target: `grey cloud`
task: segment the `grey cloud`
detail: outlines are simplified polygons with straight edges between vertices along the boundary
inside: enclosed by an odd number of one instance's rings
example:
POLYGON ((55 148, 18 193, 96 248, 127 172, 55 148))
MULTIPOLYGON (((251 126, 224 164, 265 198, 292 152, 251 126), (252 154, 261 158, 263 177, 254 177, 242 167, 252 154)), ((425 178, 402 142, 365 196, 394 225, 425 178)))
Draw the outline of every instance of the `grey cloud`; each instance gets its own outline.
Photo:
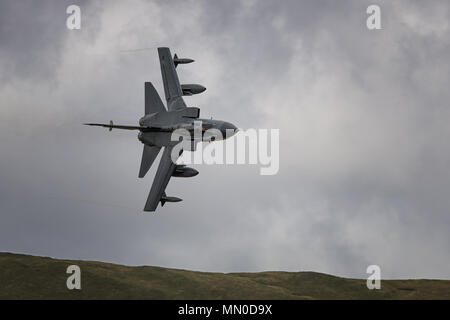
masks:
POLYGON ((149 1, 81 3, 84 25, 78 34, 65 29, 64 4, 49 1, 40 6, 30 2, 12 3, 2 2, 0 67, 4 68, 0 93, 2 98, 0 174, 0 249, 67 258, 96 259, 128 264, 146 264, 214 271, 311 270, 363 278, 368 264, 379 264, 385 277, 449 277, 449 191, 448 112, 448 4, 444 2, 381 2, 383 31, 368 31, 365 27, 367 1, 230 1, 153 2, 149 1), (208 89, 203 95, 186 98, 187 102, 201 108, 202 115, 226 119, 242 127, 280 128, 280 171, 277 176, 263 177, 256 166, 197 166, 201 174, 191 180, 171 180, 167 191, 186 200, 179 205, 167 205, 155 215, 141 213, 154 169, 145 180, 137 180, 141 146, 133 133, 97 130, 80 126, 85 121, 109 121, 135 123, 143 108, 143 81, 152 81, 162 93, 156 50, 120 54, 125 49, 165 46, 182 55, 196 59, 196 64, 179 67, 181 81, 203 83, 208 89))

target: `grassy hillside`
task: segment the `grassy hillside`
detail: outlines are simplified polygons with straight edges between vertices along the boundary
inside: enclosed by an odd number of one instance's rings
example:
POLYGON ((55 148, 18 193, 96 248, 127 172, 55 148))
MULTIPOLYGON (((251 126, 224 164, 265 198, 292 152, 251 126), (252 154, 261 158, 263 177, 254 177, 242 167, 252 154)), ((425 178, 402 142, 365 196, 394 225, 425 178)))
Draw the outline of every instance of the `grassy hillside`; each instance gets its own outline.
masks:
POLYGON ((147 266, 131 267, 100 262, 64 260, 7 253, 0 253, 0 299, 450 299, 450 280, 383 280, 381 290, 368 290, 364 280, 342 278, 314 272, 271 272, 249 273, 207 273, 147 266), (66 286, 67 277, 66 268, 74 263, 81 268, 81 290, 68 290, 66 286))

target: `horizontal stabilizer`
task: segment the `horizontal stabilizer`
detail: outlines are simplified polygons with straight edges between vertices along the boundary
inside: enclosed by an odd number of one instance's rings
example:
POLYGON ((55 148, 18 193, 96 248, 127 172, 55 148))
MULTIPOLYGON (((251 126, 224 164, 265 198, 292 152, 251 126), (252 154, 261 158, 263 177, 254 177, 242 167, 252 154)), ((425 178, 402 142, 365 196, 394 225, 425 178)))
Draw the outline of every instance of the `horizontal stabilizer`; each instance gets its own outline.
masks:
POLYGON ((165 112, 167 111, 163 104, 163 103, 159 95, 151 82, 145 82, 145 114, 151 114, 161 112, 165 112))
POLYGON ((139 174, 139 178, 143 178, 146 174, 152 165, 158 154, 161 148, 156 146, 152 146, 144 145, 142 156, 141 164, 139 174))

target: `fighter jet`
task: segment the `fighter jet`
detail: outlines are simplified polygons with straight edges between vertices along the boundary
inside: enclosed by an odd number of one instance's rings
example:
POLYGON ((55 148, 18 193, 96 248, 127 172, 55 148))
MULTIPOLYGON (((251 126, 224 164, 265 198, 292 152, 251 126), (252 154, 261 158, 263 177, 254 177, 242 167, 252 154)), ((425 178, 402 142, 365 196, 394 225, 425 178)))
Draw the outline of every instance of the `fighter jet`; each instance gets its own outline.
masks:
POLYGON ((198 174, 197 170, 175 162, 184 150, 194 151, 199 140, 195 138, 195 131, 201 123, 200 140, 208 142, 227 138, 235 134, 238 130, 233 124, 223 121, 208 119, 199 119, 200 109, 196 107, 187 107, 182 97, 204 92, 206 88, 197 84, 180 84, 176 69, 178 65, 191 63, 195 60, 184 58, 180 58, 175 54, 173 59, 169 48, 161 47, 158 51, 167 107, 163 103, 155 88, 151 82, 145 82, 145 115, 139 119, 139 126, 115 125, 111 120, 109 124, 95 123, 88 123, 84 125, 105 127, 111 129, 138 130, 138 139, 144 144, 139 174, 139 178, 144 178, 162 148, 164 149, 144 210, 154 212, 160 202, 162 207, 167 202, 179 202, 183 199, 166 195, 165 190, 171 177, 192 177, 198 174), (179 129, 184 129, 189 133, 188 146, 184 146, 174 158, 172 150, 179 141, 172 141, 172 134, 179 129))

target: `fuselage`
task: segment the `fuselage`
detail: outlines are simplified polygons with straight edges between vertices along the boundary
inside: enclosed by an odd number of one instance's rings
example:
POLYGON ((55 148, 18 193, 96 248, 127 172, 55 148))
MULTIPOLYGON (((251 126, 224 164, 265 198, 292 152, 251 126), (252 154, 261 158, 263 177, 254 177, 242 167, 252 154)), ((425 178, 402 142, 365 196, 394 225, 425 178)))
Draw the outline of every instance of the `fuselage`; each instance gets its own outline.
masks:
POLYGON ((177 121, 166 125, 163 121, 152 121, 153 119, 160 120, 156 114, 154 115, 148 115, 141 118, 139 124, 143 127, 138 137, 140 141, 147 145, 166 146, 176 143, 180 140, 180 137, 197 142, 202 141, 208 142, 227 139, 235 134, 238 130, 236 126, 228 122, 220 120, 196 118, 184 117, 179 117, 177 121))

